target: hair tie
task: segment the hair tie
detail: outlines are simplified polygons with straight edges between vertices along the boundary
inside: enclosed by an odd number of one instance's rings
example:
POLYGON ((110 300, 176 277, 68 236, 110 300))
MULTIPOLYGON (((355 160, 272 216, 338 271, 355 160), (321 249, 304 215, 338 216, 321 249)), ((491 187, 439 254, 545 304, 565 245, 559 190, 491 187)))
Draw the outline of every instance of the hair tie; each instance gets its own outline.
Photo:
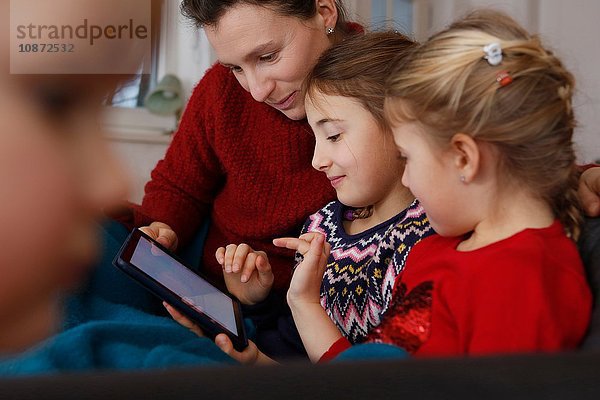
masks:
POLYGON ((487 45, 483 47, 483 50, 486 55, 483 58, 487 60, 490 65, 495 66, 499 65, 502 61, 503 58, 502 53, 502 49, 499 43, 495 42, 487 45))
POLYGON ((496 76, 496 80, 501 87, 504 87, 508 85, 513 82, 513 79, 509 72, 505 70, 501 70, 503 71, 498 72, 496 76))

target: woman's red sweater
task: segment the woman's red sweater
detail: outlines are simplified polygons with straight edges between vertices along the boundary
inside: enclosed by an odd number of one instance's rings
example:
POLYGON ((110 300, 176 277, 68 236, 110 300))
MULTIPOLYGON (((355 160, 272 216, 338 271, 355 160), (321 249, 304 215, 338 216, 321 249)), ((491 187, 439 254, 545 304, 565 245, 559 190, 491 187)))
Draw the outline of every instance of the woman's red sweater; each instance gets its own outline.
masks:
POLYGON ((306 120, 294 121, 266 104, 257 102, 240 85, 229 69, 217 64, 210 69, 195 88, 164 159, 159 161, 145 187, 145 194, 141 206, 134 205, 129 214, 119 219, 131 226, 144 226, 156 220, 170 225, 178 235, 180 246, 187 244, 206 218, 210 217, 210 226, 204 248, 202 271, 206 274, 222 282, 222 271, 213 254, 220 245, 246 243, 256 250, 266 251, 275 274, 275 289, 287 290, 294 263, 292 251, 279 249, 272 245, 272 238, 283 236, 297 236, 306 218, 336 196, 324 174, 313 169, 311 163, 314 146, 314 136, 306 120))

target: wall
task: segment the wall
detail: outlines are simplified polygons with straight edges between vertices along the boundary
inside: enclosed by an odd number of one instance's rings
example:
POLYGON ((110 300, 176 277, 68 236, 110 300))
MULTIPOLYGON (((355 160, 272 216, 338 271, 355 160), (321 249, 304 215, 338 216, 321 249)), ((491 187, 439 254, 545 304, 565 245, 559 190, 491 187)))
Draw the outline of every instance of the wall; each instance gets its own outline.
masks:
POLYGON ((542 37, 550 42, 571 71, 575 74, 577 81, 577 94, 575 98, 575 109, 580 124, 576 134, 576 142, 581 162, 589 162, 600 159, 600 75, 599 71, 600 61, 600 25, 598 21, 600 14, 600 1, 594 0, 540 0, 539 26, 542 37))
POLYGON ((112 138, 110 143, 117 156, 120 160, 122 166, 128 175, 130 183, 130 191, 127 199, 136 203, 141 203, 144 193, 144 184, 149 181, 151 172, 159 160, 163 158, 169 143, 166 138, 154 140, 155 139, 143 140, 145 139, 112 138))

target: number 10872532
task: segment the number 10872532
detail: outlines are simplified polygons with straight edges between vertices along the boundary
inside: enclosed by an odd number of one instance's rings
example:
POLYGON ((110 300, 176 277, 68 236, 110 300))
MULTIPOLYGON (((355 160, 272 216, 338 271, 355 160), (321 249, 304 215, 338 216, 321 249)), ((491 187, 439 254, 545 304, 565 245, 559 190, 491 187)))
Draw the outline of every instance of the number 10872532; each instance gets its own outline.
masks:
POLYGON ((75 48, 75 45, 71 43, 26 43, 24 44, 19 44, 18 47, 20 53, 40 53, 44 52, 49 53, 58 53, 60 52, 65 53, 70 52, 74 52, 75 48))

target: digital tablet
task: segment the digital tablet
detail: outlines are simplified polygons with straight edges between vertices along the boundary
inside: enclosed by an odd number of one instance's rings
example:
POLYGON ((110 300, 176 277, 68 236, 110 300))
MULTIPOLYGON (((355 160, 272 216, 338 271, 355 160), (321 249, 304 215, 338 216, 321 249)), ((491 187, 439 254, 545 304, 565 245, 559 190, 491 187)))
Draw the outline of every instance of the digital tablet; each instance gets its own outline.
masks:
POLYGON ((194 322, 203 330, 204 334, 212 339, 219 333, 226 333, 232 341, 235 349, 241 352, 247 345, 247 339, 245 333, 241 308, 239 301, 229 294, 223 292, 186 266, 180 259, 159 243, 138 229, 134 229, 130 234, 115 258, 113 264, 126 273, 132 278, 194 322))

